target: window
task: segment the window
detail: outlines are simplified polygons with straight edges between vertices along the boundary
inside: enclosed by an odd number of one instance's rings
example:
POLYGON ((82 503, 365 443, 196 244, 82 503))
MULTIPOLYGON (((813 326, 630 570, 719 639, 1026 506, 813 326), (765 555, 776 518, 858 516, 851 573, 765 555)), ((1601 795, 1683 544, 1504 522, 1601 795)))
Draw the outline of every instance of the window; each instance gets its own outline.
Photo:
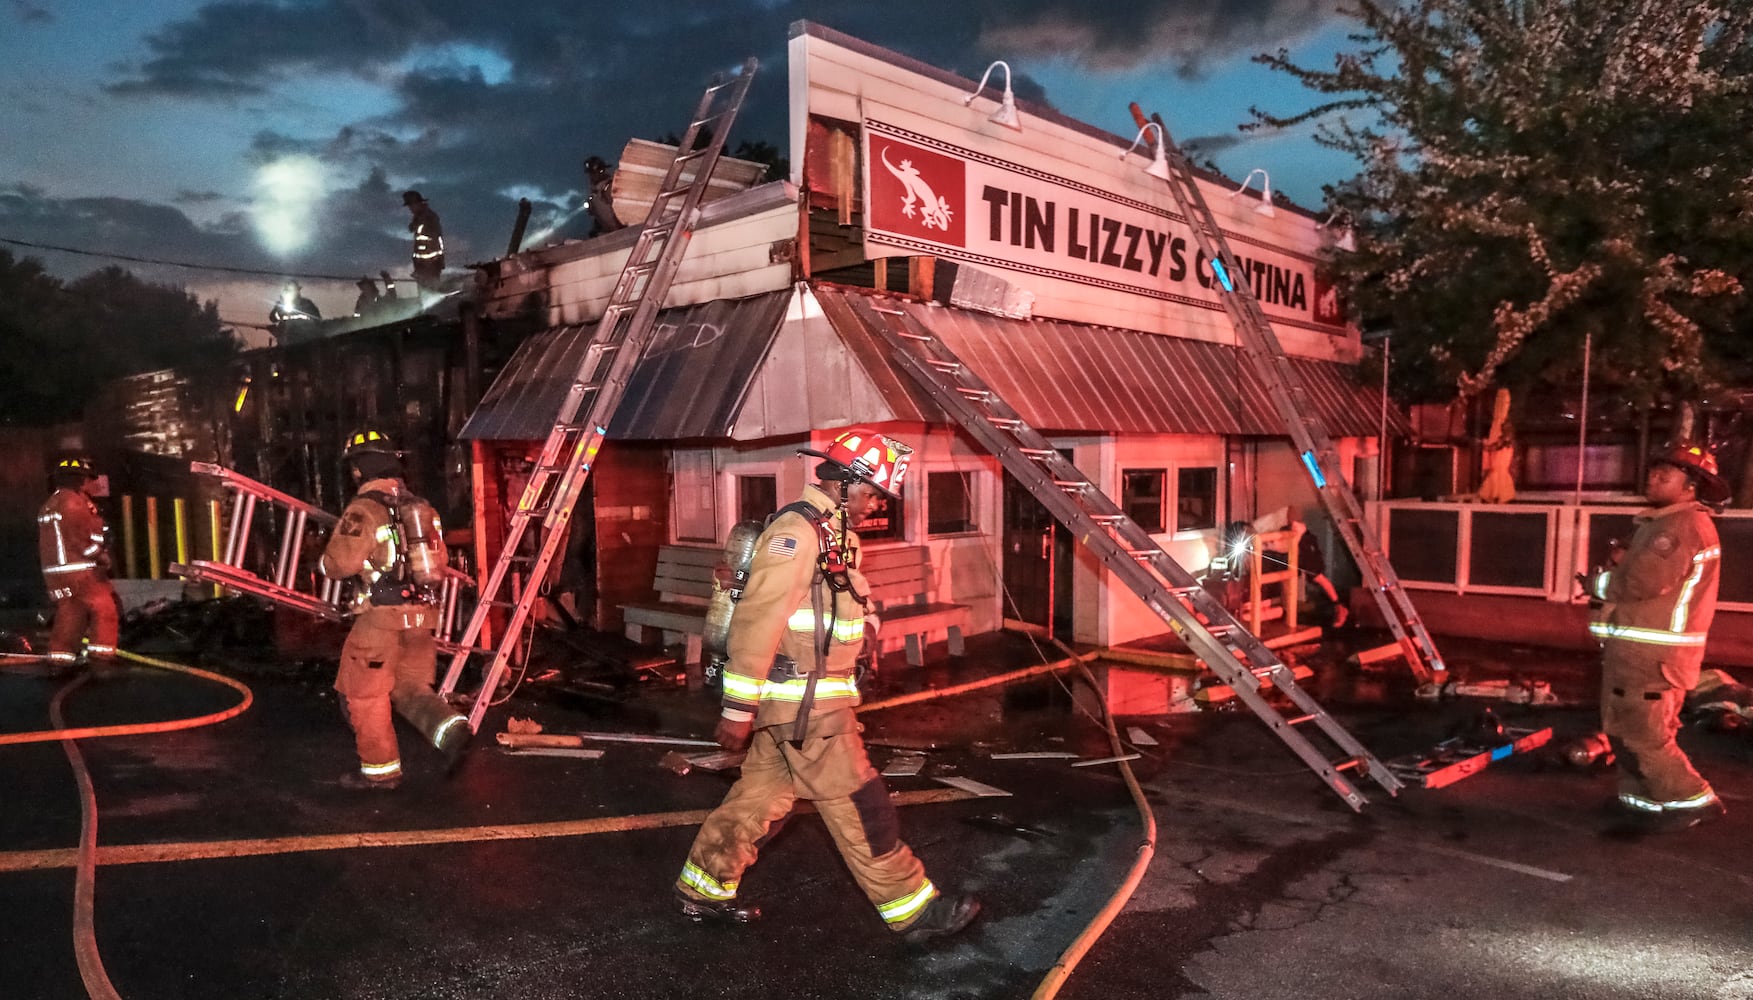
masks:
POLYGON ((777 494, 777 478, 773 475, 740 475, 736 477, 737 487, 737 517, 739 521, 753 521, 764 524, 766 519, 778 509, 777 494))
POLYGON ((712 453, 708 449, 672 452, 674 528, 678 541, 717 542, 717 529, 715 472, 712 453))
POLYGON ((904 536, 904 509, 902 501, 882 496, 880 505, 863 524, 856 527, 855 531, 863 542, 903 540, 904 536))
POLYGON ((1148 533, 1161 533, 1164 529, 1164 514, 1166 470, 1162 469, 1124 470, 1122 474, 1122 508, 1128 517, 1148 533))
POLYGON ((927 513, 927 535, 944 535, 977 531, 973 515, 971 473, 958 471, 929 472, 926 485, 927 513))
POLYGON ((1217 509, 1217 470, 1214 466, 1178 469, 1176 532, 1212 529, 1216 527, 1217 509))

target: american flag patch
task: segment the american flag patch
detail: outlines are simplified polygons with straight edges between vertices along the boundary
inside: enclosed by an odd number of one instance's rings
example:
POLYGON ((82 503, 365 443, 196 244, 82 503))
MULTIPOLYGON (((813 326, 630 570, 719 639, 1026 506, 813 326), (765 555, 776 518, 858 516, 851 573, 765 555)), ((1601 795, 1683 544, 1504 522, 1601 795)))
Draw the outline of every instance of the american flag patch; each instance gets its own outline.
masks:
POLYGON ((767 550, 769 554, 787 559, 794 558, 797 548, 797 539, 781 535, 770 540, 767 550))

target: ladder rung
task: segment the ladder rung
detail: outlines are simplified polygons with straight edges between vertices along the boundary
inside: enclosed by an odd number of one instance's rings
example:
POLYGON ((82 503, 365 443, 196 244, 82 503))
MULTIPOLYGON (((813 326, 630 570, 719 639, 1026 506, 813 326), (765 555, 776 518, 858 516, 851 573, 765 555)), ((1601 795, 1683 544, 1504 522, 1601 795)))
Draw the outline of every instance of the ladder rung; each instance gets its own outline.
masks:
POLYGON ((1068 492, 1083 492, 1091 486, 1087 480, 1054 480, 1054 485, 1068 492))
POLYGON ((1287 725, 1296 726, 1315 720, 1318 716, 1314 713, 1310 713, 1304 715, 1293 717, 1287 717, 1283 720, 1287 725))
POLYGON ((989 401, 994 397, 990 390, 980 389, 962 386, 958 386, 957 390, 960 394, 969 399, 984 402, 989 401))
POLYGON ((992 417, 988 421, 1000 429, 1013 431, 1021 428, 1025 425, 1020 418, 992 417))
MULTIPOLYGON (((1020 448, 1020 453, 1030 458, 1039 460, 1054 457, 1057 453, 1054 449, 1020 448)), ((1105 517, 1110 517, 1113 515, 1097 515, 1096 520, 1105 517)))
POLYGON ((938 359, 928 359, 927 362, 930 366, 939 371, 948 373, 959 372, 963 367, 959 362, 946 361, 938 359))
POLYGON ((1353 756, 1345 760, 1333 763, 1333 768, 1335 771, 1342 772, 1353 770, 1364 770, 1367 765, 1367 761, 1362 756, 1353 756))
MULTIPOLYGON (((1122 514, 1097 514, 1089 516, 1091 520, 1098 524, 1109 525, 1121 523, 1127 519, 1126 515, 1122 514)), ((1196 588, 1182 588, 1183 590, 1188 589, 1198 589, 1196 588)))

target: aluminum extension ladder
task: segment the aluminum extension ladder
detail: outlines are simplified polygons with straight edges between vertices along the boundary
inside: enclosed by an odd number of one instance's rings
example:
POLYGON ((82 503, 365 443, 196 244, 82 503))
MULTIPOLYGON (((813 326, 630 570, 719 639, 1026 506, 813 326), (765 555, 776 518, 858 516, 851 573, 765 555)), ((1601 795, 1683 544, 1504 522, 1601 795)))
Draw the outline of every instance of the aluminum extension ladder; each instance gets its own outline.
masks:
POLYGON ((1350 772, 1367 777, 1393 796, 1403 783, 1297 685, 1292 671, 1181 567, 1150 536, 1029 425, 910 312, 880 304, 878 300, 854 296, 851 306, 867 328, 887 341, 893 356, 945 412, 971 433, 1033 495, 1153 611, 1242 699, 1301 760, 1357 811, 1368 802, 1347 776, 1350 772), (1268 680, 1295 706, 1295 715, 1282 714, 1261 691, 1268 680), (1304 734, 1317 729, 1340 754, 1335 759, 1304 734))
MULTIPOLYGON (((332 529, 339 517, 223 466, 192 461, 190 472, 216 479, 231 497, 224 547, 213 559, 170 564, 169 572, 185 579, 217 585, 229 591, 248 594, 287 608, 335 622, 345 621, 352 615, 348 581, 330 579, 304 566, 305 542, 313 534, 332 529), (278 509, 280 524, 277 548, 267 561, 273 575, 265 580, 249 567, 256 561, 249 550, 256 513, 263 502, 278 509)), ((440 648, 449 651, 456 648, 451 639, 462 588, 474 586, 470 576, 449 567, 439 588, 435 633, 440 648)))
MULTIPOLYGON (((1341 470, 1338 453, 1302 379, 1282 347, 1199 188, 1193 169, 1167 132, 1160 116, 1153 116, 1171 176, 1164 181, 1225 294, 1219 298, 1234 327, 1242 351, 1265 384, 1325 508, 1353 558, 1419 685, 1441 684, 1448 670, 1431 636, 1383 550, 1378 537, 1341 470)), ((1133 115, 1143 124, 1143 117, 1134 104, 1133 115)))
POLYGON ((633 372, 650 341, 657 316, 696 223, 700 202, 759 63, 750 57, 736 76, 715 80, 703 94, 638 235, 509 524, 504 545, 485 584, 440 688, 441 695, 454 691, 472 654, 492 653, 469 715, 470 728, 476 732, 517 647, 520 631, 543 590, 541 584, 563 540, 582 490, 633 372), (506 622, 493 649, 476 648, 495 609, 507 609, 506 622), (519 554, 525 534, 538 522, 543 532, 535 556, 519 554), (498 598, 509 582, 516 589, 516 566, 526 582, 509 602, 498 598), (703 129, 709 133, 704 147, 694 149, 703 129), (681 179, 689 167, 695 170, 690 181, 681 179))

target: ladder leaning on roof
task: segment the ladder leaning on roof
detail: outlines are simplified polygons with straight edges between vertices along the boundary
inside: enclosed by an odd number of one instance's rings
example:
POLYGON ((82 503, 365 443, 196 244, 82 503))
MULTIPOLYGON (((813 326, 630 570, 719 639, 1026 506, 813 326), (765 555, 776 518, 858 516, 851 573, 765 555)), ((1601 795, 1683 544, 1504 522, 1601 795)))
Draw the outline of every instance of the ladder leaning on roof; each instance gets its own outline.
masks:
POLYGON ((509 525, 503 545, 439 690, 443 695, 455 690, 471 654, 492 653, 469 717, 470 728, 476 731, 518 644, 519 632, 542 592, 541 583, 558 551, 583 488, 632 373, 651 340, 657 316, 696 223, 700 202, 759 63, 751 57, 737 76, 715 80, 703 94, 588 345, 509 525), (506 622, 494 649, 475 648, 495 608, 508 609, 506 622), (524 566, 526 583, 511 602, 498 599, 514 576, 513 566, 524 566), (526 532, 537 522, 544 531, 534 556, 519 552, 526 532), (705 129, 705 145, 694 148, 705 129))
POLYGON ((1403 783, 1296 684, 1292 671, 1233 616, 1141 528, 1030 426, 910 312, 855 295, 850 301, 861 322, 887 342, 893 356, 947 414, 974 436, 1037 499, 1153 611, 1243 700, 1301 760, 1357 811, 1368 802, 1346 775, 1354 770, 1394 796, 1403 783), (1283 715, 1261 691, 1268 681, 1295 706, 1295 714, 1283 715), (1316 729, 1339 751, 1335 760, 1309 738, 1316 729))
POLYGON ((1440 684, 1446 677, 1446 665, 1341 470, 1338 453, 1300 375, 1282 347, 1198 185, 1194 169, 1170 137, 1159 115, 1147 122, 1135 104, 1132 115, 1146 131, 1154 124, 1168 170, 1164 181, 1221 288, 1220 300, 1237 334, 1240 348, 1265 384, 1323 504, 1358 567, 1389 628, 1420 685, 1440 684))

